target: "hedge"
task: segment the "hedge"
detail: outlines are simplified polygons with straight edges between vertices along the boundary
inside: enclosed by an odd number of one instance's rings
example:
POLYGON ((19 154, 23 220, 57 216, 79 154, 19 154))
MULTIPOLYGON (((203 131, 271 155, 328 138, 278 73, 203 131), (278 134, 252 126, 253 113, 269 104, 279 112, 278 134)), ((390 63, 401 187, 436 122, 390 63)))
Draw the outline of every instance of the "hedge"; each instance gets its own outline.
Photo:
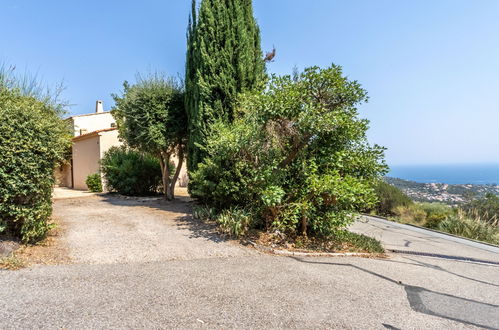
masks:
POLYGON ((45 236, 49 228, 48 220, 52 213, 51 196, 54 179, 54 167, 63 160, 70 145, 70 138, 69 131, 64 123, 60 118, 57 110, 49 101, 25 94, 20 89, 7 87, 0 79, 0 232, 12 234, 27 243, 37 241, 45 236))

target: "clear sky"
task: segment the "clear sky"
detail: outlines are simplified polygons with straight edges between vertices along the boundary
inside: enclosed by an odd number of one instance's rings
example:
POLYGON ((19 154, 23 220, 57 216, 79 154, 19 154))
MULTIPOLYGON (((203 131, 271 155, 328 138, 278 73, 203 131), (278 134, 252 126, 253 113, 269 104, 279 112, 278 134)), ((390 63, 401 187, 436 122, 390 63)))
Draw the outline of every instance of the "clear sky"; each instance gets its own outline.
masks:
MULTIPOLYGON (((326 66, 332 63, 342 65, 346 74, 352 79, 358 80, 369 92, 370 101, 361 107, 361 115, 371 120, 370 141, 386 146, 388 164, 410 164, 499 162, 499 0, 306 0, 254 0, 255 15, 261 27, 263 48, 270 51, 274 44, 278 52, 275 61, 268 66, 269 72, 290 73, 295 65, 300 69, 313 65, 326 66)), ((107 110, 112 106, 111 93, 119 92, 124 79, 133 81, 135 73, 159 70, 174 75, 183 75, 185 56, 185 35, 190 0, 87 0, 73 1, 51 0, 0 0, 0 61, 17 66, 17 70, 35 73, 47 83, 53 85, 62 80, 67 88, 63 96, 75 105, 71 109, 72 115, 93 112, 96 99, 103 99, 107 110)))

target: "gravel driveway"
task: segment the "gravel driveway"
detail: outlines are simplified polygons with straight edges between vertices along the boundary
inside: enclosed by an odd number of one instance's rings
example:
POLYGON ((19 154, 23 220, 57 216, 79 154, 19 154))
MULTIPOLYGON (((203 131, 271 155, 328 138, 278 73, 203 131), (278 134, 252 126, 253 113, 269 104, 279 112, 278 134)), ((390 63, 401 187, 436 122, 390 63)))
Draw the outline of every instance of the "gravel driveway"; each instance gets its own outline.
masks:
POLYGON ((193 219, 189 214, 189 206, 188 197, 180 197, 172 202, 165 201, 160 198, 127 198, 114 195, 94 195, 82 198, 56 200, 54 204, 54 215, 59 218, 65 230, 62 240, 68 248, 70 258, 74 263, 97 264, 129 263, 136 262, 149 262, 167 260, 184 260, 215 257, 242 256, 256 254, 253 250, 244 247, 234 242, 222 240, 213 227, 193 219))

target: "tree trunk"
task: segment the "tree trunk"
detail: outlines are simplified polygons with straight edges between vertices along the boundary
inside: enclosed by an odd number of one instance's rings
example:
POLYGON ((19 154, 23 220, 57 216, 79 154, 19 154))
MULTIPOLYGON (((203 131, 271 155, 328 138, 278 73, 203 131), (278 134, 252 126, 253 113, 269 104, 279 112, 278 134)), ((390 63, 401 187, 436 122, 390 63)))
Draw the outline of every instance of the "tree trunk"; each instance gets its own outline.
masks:
POLYGON ((182 148, 180 145, 178 155, 178 163, 176 167, 176 170, 172 179, 170 183, 169 189, 169 193, 171 197, 171 199, 174 199, 174 191, 176 183, 180 174, 184 158, 183 146, 182 148))
POLYGON ((172 200, 174 196, 172 196, 169 188, 170 182, 169 174, 169 169, 170 153, 161 153, 160 157, 160 164, 162 172, 162 178, 164 195, 167 200, 172 200))
POLYGON ((307 228, 308 220, 306 216, 304 215, 303 214, 300 223, 300 230, 302 235, 305 236, 307 235, 307 228))

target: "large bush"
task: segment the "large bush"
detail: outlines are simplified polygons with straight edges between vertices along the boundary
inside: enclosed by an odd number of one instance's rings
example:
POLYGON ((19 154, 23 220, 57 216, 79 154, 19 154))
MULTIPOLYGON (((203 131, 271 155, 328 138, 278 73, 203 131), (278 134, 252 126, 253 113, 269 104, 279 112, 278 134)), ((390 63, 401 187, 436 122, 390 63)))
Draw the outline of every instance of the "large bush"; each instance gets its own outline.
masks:
POLYGON ((440 223, 449 217, 455 214, 455 210, 448 205, 441 203, 433 202, 431 203, 423 203, 419 204, 420 208, 426 213, 426 220, 424 226, 428 228, 437 229, 440 223))
POLYGON ((7 231, 26 242, 33 242, 44 237, 49 228, 48 221, 52 211, 51 196, 54 179, 53 174, 55 166, 64 159, 70 144, 69 130, 59 116, 60 109, 46 97, 42 97, 33 92, 33 89, 27 91, 6 78, 4 73, 0 72, 0 232, 7 231))
POLYGON ((382 180, 380 180, 375 186, 375 190, 378 202, 373 210, 379 215, 394 215, 394 210, 398 207, 407 207, 413 204, 413 201, 402 191, 398 188, 394 186, 389 184, 382 180))
POLYGON ((243 98, 236 114, 237 119, 231 124, 216 122, 212 127, 205 149, 208 156, 191 176, 191 193, 205 203, 219 209, 251 209, 256 223, 251 224, 293 233, 328 236, 352 221, 352 215, 359 209, 374 205, 376 198, 373 186, 386 169, 383 160, 383 147, 368 145, 366 137, 368 121, 358 118, 356 106, 367 99, 366 94, 359 84, 344 77, 340 67, 334 66, 326 69, 313 67, 296 76, 273 77, 263 94, 248 95, 243 98))
POLYGON ((159 193, 162 182, 162 175, 159 161, 156 157, 123 147, 111 147, 105 154, 101 162, 101 168, 106 184, 106 188, 110 191, 114 191, 124 195, 137 196, 151 195, 159 193))

